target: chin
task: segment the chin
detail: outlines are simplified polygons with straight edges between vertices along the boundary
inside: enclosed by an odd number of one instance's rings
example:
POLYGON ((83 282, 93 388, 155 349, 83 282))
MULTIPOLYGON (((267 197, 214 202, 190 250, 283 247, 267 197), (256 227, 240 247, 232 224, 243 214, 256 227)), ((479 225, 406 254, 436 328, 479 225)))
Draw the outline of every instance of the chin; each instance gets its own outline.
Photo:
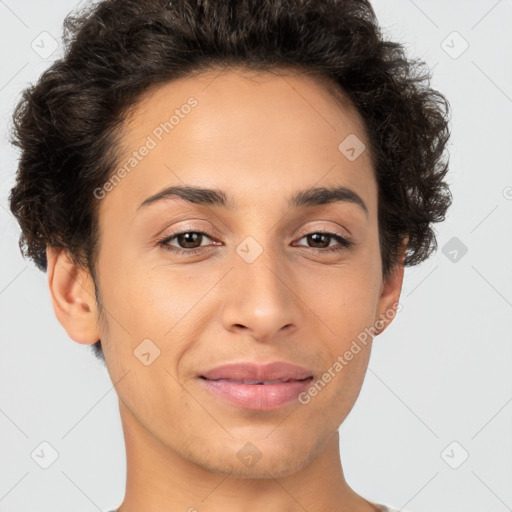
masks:
POLYGON ((282 441, 277 439, 279 447, 274 446, 274 443, 260 439, 253 443, 249 441, 243 442, 240 448, 238 442, 233 450, 227 447, 217 453, 213 451, 209 452, 210 460, 203 458, 194 462, 198 463, 204 469, 225 476, 242 479, 258 479, 281 478, 291 475, 301 470, 309 464, 317 455, 302 444, 300 450, 283 445, 282 441))

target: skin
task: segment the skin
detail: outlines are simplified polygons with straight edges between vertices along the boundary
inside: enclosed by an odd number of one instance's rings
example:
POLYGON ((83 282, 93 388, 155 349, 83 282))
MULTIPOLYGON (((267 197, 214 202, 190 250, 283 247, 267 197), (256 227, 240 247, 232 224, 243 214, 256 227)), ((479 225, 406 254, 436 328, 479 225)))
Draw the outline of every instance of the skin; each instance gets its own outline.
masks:
MULTIPOLYGON (((90 272, 74 265, 65 250, 48 248, 48 280, 55 314, 73 341, 89 345, 101 338, 109 376, 116 387, 127 452, 127 491, 119 511, 303 512, 349 511, 368 512, 378 508, 355 493, 345 480, 339 454, 338 429, 354 405, 362 385, 371 349, 371 340, 306 406, 297 401, 270 411, 247 410, 231 405, 207 390, 197 377, 201 372, 227 362, 284 360, 308 368, 319 378, 349 348, 358 335, 398 304, 403 278, 403 263, 396 266, 389 279, 383 281, 378 233, 377 190, 366 131, 359 115, 347 102, 341 104, 321 80, 290 70, 272 73, 232 69, 209 72, 157 86, 137 104, 122 137, 126 160, 169 115, 193 96, 199 103, 128 175, 99 202, 100 245, 97 277, 105 318, 100 317, 90 272), (137 210, 143 200, 169 185, 186 185, 219 188, 235 203, 233 209, 193 204, 174 196, 137 210), (287 197, 309 187, 346 185, 361 197, 369 212, 348 201, 289 209, 287 197), (199 255, 176 255, 157 243, 175 232, 208 230, 210 234, 187 247, 203 247, 199 255), (356 245, 336 253, 323 253, 325 247, 339 246, 337 239, 309 240, 306 234, 337 231, 351 236, 356 245), (352 162, 337 147, 349 134, 355 134, 368 148, 352 162), (148 337, 160 349, 160 355, 147 367, 133 354, 137 346, 148 337), (250 264, 235 249, 248 235, 254 238, 264 251, 250 264), (250 441, 262 455, 252 466, 242 463, 237 454, 250 441)), ((167 244, 187 250, 183 239, 175 238, 167 244)))

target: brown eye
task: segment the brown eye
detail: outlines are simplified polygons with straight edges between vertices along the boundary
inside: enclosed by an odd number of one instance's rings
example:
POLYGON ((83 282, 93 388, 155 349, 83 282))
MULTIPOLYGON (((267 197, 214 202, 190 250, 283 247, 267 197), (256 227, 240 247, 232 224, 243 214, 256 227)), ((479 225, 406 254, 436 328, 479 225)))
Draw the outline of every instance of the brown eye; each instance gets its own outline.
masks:
POLYGON ((315 233, 310 233, 302 237, 307 239, 308 244, 311 244, 309 248, 315 249, 319 249, 323 252, 332 252, 339 251, 350 248, 354 245, 354 242, 338 234, 326 232, 313 232, 315 233), (330 247, 331 241, 333 240, 337 240, 339 245, 330 247))
MULTIPOLYGON (((200 231, 184 231, 171 234, 159 242, 159 245, 168 251, 181 255, 192 255, 207 249, 212 244, 202 244, 205 238, 212 239, 206 232, 200 231), (174 240, 178 245, 169 243, 174 240)), ((314 232, 303 236, 301 239, 306 238, 310 249, 316 249, 323 253, 336 252, 351 248, 355 243, 339 234, 326 232, 314 232), (330 246, 333 240, 337 241, 338 245, 330 246)), ((218 242, 212 245, 220 245, 218 242)))
MULTIPOLYGON (((194 248, 198 247, 197 245, 198 239, 201 243, 203 235, 202 233, 194 232, 187 232, 183 233, 173 236, 175 237, 180 247, 185 248, 194 248)), ((199 246, 201 245, 199 242, 199 246)))
POLYGON ((158 244, 167 250, 179 254, 186 254, 190 255, 202 251, 206 246, 201 243, 205 237, 211 239, 211 238, 206 232, 200 231, 186 231, 184 232, 180 232, 174 233, 161 240, 158 244), (176 238, 178 246, 169 243, 176 238))
POLYGON ((325 248, 329 246, 332 237, 328 234, 324 233, 314 233, 306 236, 308 243, 313 243, 317 248, 325 248), (318 245, 316 244, 320 244, 320 247, 318 245))

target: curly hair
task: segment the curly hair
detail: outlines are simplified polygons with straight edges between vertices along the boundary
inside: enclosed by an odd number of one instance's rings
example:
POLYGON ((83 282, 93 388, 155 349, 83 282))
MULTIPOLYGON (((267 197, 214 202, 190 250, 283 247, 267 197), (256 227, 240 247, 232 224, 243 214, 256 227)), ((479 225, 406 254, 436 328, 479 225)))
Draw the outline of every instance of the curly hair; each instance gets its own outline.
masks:
MULTIPOLYGON (((64 55, 42 74, 36 84, 26 88, 14 111, 11 143, 21 149, 16 181, 9 196, 10 208, 22 228, 19 244, 23 256, 32 259, 40 270, 47 271, 46 247, 64 247, 77 265, 90 269, 93 278, 98 249, 98 201, 92 191, 104 184, 115 171, 123 122, 139 100, 152 87, 219 66, 237 66, 260 71, 291 67, 318 73, 346 95, 362 117, 368 135, 378 189, 378 223, 383 277, 389 277, 407 237, 404 266, 417 265, 438 248, 432 224, 443 220, 453 198, 444 179, 449 167, 443 151, 449 138, 449 103, 444 96, 430 87, 430 74, 423 61, 408 59, 403 45, 384 39, 370 0, 104 0, 70 13, 64 21, 64 55)), ((93 346, 96 357, 103 359, 100 339, 93 346)))

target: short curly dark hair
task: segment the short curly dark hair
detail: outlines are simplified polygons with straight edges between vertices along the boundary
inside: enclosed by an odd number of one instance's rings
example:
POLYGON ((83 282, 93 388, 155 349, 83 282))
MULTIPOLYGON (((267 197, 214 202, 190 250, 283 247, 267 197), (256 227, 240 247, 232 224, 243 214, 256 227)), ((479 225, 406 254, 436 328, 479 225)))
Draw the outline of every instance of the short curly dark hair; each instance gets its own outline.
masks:
MULTIPOLYGON (((443 95, 429 86, 431 77, 423 61, 407 59, 403 45, 384 39, 369 0, 105 0, 69 14, 64 21, 64 56, 43 73, 36 84, 25 89, 13 115, 12 143, 21 149, 16 183, 10 194, 10 207, 21 227, 20 248, 24 257, 30 257, 43 272, 47 269, 46 246, 64 247, 79 266, 90 268, 93 279, 98 249, 98 201, 92 191, 104 184, 116 169, 119 138, 123 122, 138 100, 153 86, 217 67, 237 66, 255 70, 272 70, 291 67, 317 73, 345 93, 363 118, 368 135, 378 189, 379 236, 383 277, 388 277, 399 258, 404 239, 408 237, 404 266, 420 264, 438 247, 431 223, 442 221, 453 197, 444 181, 449 160, 442 157, 449 137, 449 103, 443 95)), ((101 339, 93 345, 96 357, 103 358, 101 339)))

